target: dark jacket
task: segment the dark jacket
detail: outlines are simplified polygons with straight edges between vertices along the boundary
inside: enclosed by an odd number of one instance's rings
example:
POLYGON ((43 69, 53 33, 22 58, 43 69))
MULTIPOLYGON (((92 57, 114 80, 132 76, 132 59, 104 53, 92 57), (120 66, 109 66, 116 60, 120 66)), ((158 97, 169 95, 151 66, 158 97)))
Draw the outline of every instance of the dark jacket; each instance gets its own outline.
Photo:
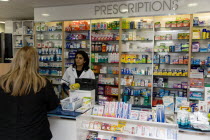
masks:
POLYGON ((28 95, 20 96, 14 97, 16 96, 12 96, 8 93, 5 93, 0 87, 0 140, 50 140, 52 137, 47 116, 47 112, 54 109, 58 106, 59 102, 59 100, 56 95, 53 88, 52 84, 47 80, 47 84, 46 87, 42 88, 41 91, 35 94, 34 94, 32 90, 28 95))

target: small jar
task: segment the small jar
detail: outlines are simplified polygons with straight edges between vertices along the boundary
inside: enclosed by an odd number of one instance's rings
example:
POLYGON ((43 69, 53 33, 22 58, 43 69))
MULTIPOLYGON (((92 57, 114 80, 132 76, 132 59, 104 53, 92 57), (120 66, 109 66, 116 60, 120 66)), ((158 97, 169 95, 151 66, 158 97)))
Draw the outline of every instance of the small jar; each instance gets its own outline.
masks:
POLYGON ((160 36, 160 40, 166 40, 166 36, 160 36))
POLYGON ((160 35, 156 35, 155 38, 155 40, 161 40, 161 36, 160 35))
POLYGON ((167 28, 171 27, 171 21, 167 21, 165 24, 166 29, 167 28))
POLYGON ((190 25, 190 21, 188 20, 184 20, 183 23, 183 27, 189 27, 190 25))
POLYGON ((40 37, 41 40, 44 40, 44 34, 41 34, 40 37))
POLYGON ((161 27, 161 23, 160 22, 156 22, 154 26, 156 27, 154 28, 160 28, 161 27))
POLYGON ((183 27, 183 25, 182 21, 177 21, 177 27, 183 27))
POLYGON ((166 34, 166 40, 172 40, 172 34, 166 34))
POLYGON ((177 27, 177 22, 176 21, 172 21, 171 26, 172 27, 177 27))

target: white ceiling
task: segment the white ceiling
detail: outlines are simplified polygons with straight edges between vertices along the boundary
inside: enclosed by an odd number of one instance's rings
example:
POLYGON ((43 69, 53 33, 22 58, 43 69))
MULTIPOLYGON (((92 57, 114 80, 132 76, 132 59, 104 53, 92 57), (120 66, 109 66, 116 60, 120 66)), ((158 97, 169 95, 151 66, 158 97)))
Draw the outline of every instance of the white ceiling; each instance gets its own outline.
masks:
POLYGON ((1 2, 0 0, 0 19, 1 21, 8 20, 12 20, 19 19, 17 20, 24 19, 33 19, 34 15, 34 8, 41 7, 61 6, 71 5, 88 4, 89 4, 105 2, 111 2, 124 1, 128 1, 126 0, 11 0, 8 2, 1 2))

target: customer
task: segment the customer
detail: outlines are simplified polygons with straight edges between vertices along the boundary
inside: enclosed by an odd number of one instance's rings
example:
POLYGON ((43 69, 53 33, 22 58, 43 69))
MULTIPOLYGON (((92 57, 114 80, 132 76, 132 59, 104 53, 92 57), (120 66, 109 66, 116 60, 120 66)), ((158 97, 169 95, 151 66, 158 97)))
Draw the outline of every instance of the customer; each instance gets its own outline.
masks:
POLYGON ((69 85, 70 85, 75 83, 75 79, 78 78, 84 78, 95 79, 95 76, 93 72, 89 67, 89 58, 87 53, 83 51, 77 51, 75 55, 74 64, 69 67, 65 72, 61 81, 64 91, 68 94, 68 90, 67 92, 69 85))
POLYGON ((4 75, 0 77, 0 140, 50 140, 52 137, 47 116, 47 112, 54 109, 59 105, 59 101, 54 91, 52 84, 46 79, 40 76, 38 72, 38 55, 35 49, 31 47, 22 47, 16 54, 12 62, 9 72, 4 75))

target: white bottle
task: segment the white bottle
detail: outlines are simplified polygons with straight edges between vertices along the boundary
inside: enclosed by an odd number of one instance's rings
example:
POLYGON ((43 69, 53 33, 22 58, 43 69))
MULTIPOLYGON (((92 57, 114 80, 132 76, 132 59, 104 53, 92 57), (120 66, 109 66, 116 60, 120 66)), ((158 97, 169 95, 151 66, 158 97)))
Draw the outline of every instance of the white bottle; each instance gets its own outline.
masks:
POLYGON ((41 38, 40 34, 37 34, 37 40, 40 40, 41 38))
POLYGON ((41 40, 44 40, 44 34, 41 34, 40 37, 41 40))

